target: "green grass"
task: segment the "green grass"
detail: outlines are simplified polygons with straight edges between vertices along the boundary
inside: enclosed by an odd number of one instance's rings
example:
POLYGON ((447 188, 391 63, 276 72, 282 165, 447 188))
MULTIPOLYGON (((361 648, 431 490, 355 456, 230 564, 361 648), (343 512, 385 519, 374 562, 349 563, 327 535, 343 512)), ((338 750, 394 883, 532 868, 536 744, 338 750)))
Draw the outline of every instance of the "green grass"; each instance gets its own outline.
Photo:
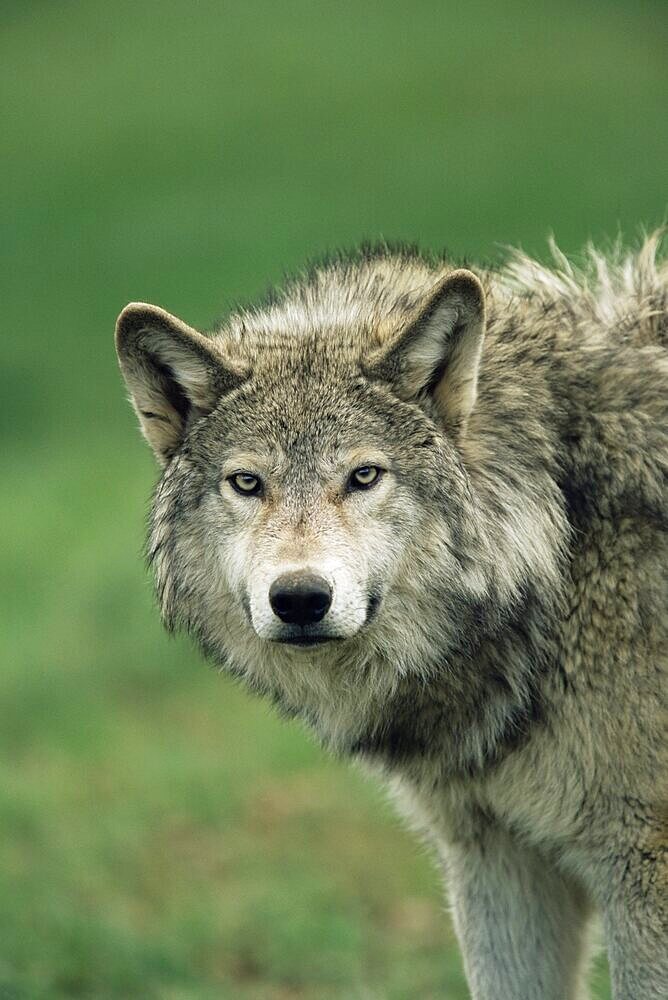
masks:
POLYGON ((381 795, 350 768, 327 760, 298 727, 286 725, 202 663, 186 643, 162 635, 141 560, 143 521, 154 470, 138 435, 117 373, 111 336, 115 314, 131 298, 157 302, 203 327, 231 303, 252 296, 311 254, 367 237, 404 238, 473 258, 497 259, 501 243, 518 243, 542 255, 550 229, 565 249, 662 221, 666 205, 665 8, 658 2, 436 3, 270 3, 42 2, 3 3, 0 60, 3 101, 2 399, 2 667, 0 678, 0 998, 108 997, 398 1000, 466 997, 461 966, 433 867, 425 851, 397 824, 381 795))

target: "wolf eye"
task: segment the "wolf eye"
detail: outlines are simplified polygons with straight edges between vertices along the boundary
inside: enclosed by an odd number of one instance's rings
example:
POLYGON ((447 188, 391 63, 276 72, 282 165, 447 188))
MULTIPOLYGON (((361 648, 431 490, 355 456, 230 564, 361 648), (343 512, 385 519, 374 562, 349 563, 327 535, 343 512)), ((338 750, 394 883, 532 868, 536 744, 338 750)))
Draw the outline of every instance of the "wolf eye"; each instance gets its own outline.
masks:
POLYGON ((238 472, 228 477, 228 481, 235 491, 240 494, 246 496, 259 495, 262 490, 262 481, 256 476, 250 473, 244 472, 238 472))
POLYGON ((364 490, 369 488, 375 484, 380 478, 383 470, 375 466, 363 466, 353 471, 348 482, 348 490, 364 490))

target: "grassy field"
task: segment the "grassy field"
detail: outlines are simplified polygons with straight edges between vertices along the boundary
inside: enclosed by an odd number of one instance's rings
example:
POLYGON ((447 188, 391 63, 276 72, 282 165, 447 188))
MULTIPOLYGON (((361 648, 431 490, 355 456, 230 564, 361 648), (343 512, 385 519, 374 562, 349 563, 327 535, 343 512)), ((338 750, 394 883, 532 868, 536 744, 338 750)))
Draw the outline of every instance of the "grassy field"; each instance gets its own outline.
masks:
MULTIPOLYGON (((392 1000, 466 997, 461 965, 430 858, 396 822, 379 792, 348 767, 328 761, 297 726, 287 726, 203 664, 185 642, 162 635, 141 560, 144 512, 155 472, 124 398, 111 342, 115 316, 128 299, 154 300, 201 327, 314 253, 366 237, 402 238, 474 258, 497 259, 501 243, 518 243, 542 255, 550 229, 565 249, 660 222, 666 208, 666 8, 659 0, 509 3, 308 3, 132 2, 7 0, 1 8, 0 77, 3 92, 2 401, 0 760, 0 998, 207 998, 392 1000)), ((599 997, 609 996, 601 966, 599 997)))

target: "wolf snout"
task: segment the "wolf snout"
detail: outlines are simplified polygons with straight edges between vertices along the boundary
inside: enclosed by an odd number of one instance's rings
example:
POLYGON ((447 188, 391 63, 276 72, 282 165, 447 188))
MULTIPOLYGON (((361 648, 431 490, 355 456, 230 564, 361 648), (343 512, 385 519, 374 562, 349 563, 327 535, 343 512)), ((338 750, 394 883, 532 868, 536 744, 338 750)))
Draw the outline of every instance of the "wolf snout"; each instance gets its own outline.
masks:
POLYGON ((274 614, 284 623, 302 626, 311 625, 321 621, 327 613, 332 603, 332 590, 328 582, 321 576, 308 572, 292 572, 281 575, 273 582, 269 591, 269 601, 274 614))

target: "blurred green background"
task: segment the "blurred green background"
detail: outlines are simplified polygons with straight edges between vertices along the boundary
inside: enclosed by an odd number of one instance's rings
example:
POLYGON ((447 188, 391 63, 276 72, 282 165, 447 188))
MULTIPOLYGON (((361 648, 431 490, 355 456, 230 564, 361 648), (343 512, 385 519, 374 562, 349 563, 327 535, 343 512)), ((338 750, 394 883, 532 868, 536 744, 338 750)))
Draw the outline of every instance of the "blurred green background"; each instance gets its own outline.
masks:
MULTIPOLYGON (((413 3, 171 2, 5 0, 0 7, 0 78, 3 86, 1 455, 2 657, 0 678, 0 997, 289 998, 465 998, 463 972, 429 855, 396 822, 382 795, 349 767, 328 761, 296 725, 286 725, 203 663, 186 642, 162 635, 141 558, 146 503, 156 474, 124 396, 111 343, 115 316, 129 299, 153 300, 204 329, 233 302, 251 297, 309 255, 366 237, 402 238, 476 259, 498 259, 500 244, 515 243, 543 256, 550 229, 565 250, 661 222, 666 208, 667 118, 666 5, 660 0, 413 3)), ((599 997, 609 996, 599 962, 599 997)))

